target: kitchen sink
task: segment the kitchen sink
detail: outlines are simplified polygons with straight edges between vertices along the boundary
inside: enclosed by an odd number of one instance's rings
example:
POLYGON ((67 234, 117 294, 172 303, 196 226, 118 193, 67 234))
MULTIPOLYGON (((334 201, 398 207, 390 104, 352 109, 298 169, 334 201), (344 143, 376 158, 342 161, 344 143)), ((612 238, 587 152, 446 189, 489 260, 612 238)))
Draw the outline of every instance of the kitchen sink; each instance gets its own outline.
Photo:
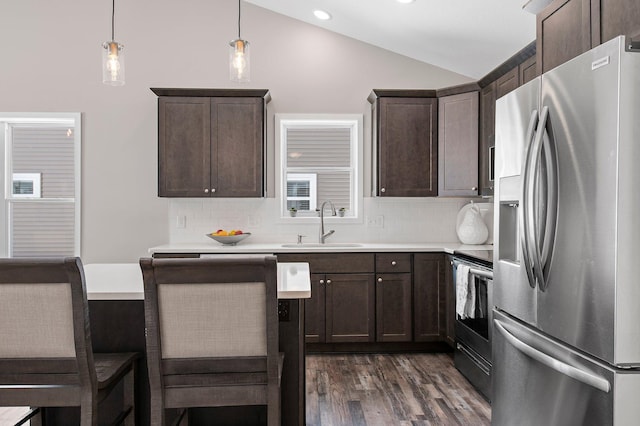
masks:
POLYGON ((302 243, 298 244, 292 243, 294 244, 282 244, 282 248, 334 248, 357 247, 362 247, 362 244, 356 243, 323 243, 325 244, 317 243, 302 243))

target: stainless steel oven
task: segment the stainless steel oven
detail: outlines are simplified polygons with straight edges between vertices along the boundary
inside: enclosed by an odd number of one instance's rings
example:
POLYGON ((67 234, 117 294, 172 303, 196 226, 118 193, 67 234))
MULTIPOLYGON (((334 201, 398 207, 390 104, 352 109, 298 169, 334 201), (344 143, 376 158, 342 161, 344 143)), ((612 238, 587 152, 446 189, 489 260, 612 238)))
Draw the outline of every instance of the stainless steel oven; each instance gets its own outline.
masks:
POLYGON ((491 400, 491 360, 492 310, 493 306, 492 302, 493 290, 492 282, 493 274, 490 264, 455 256, 452 261, 454 287, 458 281, 459 266, 464 265, 469 267, 467 280, 469 292, 473 292, 475 296, 473 303, 467 310, 471 310, 468 316, 461 316, 456 311, 455 334, 456 342, 454 356, 455 366, 479 391, 487 400, 491 400))

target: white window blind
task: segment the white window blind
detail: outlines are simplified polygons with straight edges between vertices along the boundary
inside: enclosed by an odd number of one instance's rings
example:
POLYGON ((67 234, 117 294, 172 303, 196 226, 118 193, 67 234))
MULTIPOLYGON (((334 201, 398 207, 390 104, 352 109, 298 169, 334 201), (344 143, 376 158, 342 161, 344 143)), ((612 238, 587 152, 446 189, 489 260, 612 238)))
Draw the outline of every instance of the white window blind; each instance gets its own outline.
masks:
POLYGON ((289 175, 312 173, 316 176, 316 198, 309 208, 313 210, 327 200, 331 200, 336 207, 343 207, 348 210, 352 209, 353 166, 352 151, 352 136, 350 127, 319 126, 291 127, 286 130, 286 170, 289 175))
POLYGON ((39 257, 62 256, 74 256, 74 238, 75 230, 74 207, 73 202, 12 202, 10 206, 11 240, 11 257, 39 257))
POLYGON ((68 127, 50 127, 50 125, 43 125, 36 127, 30 127, 12 126, 11 156, 13 173, 41 173, 41 198, 73 198, 75 185, 74 144, 73 131, 70 132, 68 127))
POLYGON ((10 257, 30 257, 71 256, 80 254, 79 247, 79 167, 80 131, 79 114, 72 118, 41 119, 35 118, 2 120, 5 128, 5 163, 8 167, 3 177, 7 183, 5 196, 6 246, 5 250, 10 257), (39 190, 30 191, 32 187, 39 190))

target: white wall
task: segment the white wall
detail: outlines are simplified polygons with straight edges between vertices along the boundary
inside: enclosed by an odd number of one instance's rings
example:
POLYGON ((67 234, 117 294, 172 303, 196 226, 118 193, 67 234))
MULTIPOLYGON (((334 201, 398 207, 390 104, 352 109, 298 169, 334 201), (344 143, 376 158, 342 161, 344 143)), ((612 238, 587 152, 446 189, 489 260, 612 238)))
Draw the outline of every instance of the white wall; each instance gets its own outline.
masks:
MULTIPOLYGON (((256 234, 270 235, 297 234, 293 228, 276 228, 274 200, 170 200, 157 197, 157 122, 156 99, 149 87, 269 88, 274 99, 269 105, 269 168, 273 169, 273 113, 364 113, 369 109, 366 99, 372 88, 438 88, 468 82, 468 78, 247 4, 243 4, 242 36, 252 44, 252 82, 244 86, 228 81, 227 42, 237 36, 237 3, 232 0, 197 0, 177 1, 155 0, 116 1, 116 40, 126 45, 126 86, 114 88, 101 84, 101 43, 110 39, 111 23, 111 0, 24 0, 2 2, 0 17, 0 111, 14 112, 55 111, 83 112, 83 130, 82 257, 84 262, 131 262, 147 254, 148 247, 182 239, 201 239, 206 224, 193 219, 205 215, 214 230, 221 219, 212 212, 228 212, 238 208, 256 210, 254 215, 245 214, 247 222, 234 227, 249 225, 256 234), (174 229, 175 215, 179 210, 188 216, 187 229, 174 229), (252 222, 251 216, 262 218, 252 222)), ((456 237, 450 219, 443 222, 447 231, 437 238, 443 216, 452 216, 463 200, 399 200, 405 206, 402 229, 427 229, 419 236, 433 240, 456 237)), ((373 241, 387 235, 358 224, 342 233, 373 241)), ((369 198, 365 204, 371 214, 380 212, 389 216, 390 202, 369 198)), ((416 234, 411 232, 397 234, 389 227, 391 218, 385 216, 386 231, 394 240, 414 239, 416 234)))

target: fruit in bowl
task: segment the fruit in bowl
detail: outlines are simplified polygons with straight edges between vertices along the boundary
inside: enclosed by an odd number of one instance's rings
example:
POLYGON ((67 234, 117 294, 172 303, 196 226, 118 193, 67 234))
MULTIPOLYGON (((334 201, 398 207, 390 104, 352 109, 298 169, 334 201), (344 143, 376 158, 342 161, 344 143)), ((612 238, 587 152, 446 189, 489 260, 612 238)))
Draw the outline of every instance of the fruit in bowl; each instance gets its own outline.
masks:
POLYGON ((228 231, 223 229, 220 229, 215 232, 206 235, 211 238, 225 245, 235 245, 239 242, 243 240, 252 234, 243 232, 245 231, 233 229, 228 231))

